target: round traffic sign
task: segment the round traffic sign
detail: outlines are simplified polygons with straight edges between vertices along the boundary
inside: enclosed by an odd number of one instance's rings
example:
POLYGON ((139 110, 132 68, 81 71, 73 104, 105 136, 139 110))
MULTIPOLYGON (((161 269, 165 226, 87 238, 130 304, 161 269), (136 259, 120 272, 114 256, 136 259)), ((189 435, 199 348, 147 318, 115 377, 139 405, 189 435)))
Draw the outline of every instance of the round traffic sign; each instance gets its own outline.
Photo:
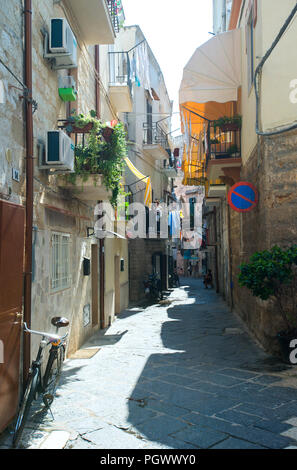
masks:
POLYGON ((234 185, 229 191, 228 196, 228 202, 232 209, 238 212, 248 212, 252 210, 257 205, 258 201, 258 192, 256 188, 252 184, 248 182, 239 182, 234 185))

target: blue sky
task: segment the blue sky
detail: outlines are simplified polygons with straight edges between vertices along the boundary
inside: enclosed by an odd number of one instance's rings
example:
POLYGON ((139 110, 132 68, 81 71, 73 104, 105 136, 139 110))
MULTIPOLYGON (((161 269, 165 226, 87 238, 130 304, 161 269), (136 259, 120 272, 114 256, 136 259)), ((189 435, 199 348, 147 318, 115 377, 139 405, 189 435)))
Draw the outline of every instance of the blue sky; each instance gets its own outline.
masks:
MULTIPOLYGON (((126 18, 125 25, 139 24, 162 70, 166 83, 170 98, 174 101, 174 112, 178 111, 178 92, 182 76, 183 68, 192 55, 195 49, 204 42, 211 38, 210 31, 212 31, 212 0, 122 0, 126 18)), ((175 130, 179 125, 178 115, 174 115, 172 130, 175 130)))

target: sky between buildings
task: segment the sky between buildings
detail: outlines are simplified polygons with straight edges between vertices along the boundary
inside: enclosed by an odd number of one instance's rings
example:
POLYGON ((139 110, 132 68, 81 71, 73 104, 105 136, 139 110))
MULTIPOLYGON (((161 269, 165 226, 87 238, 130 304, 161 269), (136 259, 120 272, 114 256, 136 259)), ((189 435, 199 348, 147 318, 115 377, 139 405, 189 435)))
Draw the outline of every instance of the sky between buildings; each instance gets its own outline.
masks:
MULTIPOLYGON (((169 95, 171 100, 174 100, 174 112, 178 113, 178 92, 182 77, 183 68, 186 64, 194 52, 196 48, 212 37, 209 33, 213 29, 212 9, 212 0, 123 0, 123 4, 126 20, 125 25, 131 25, 138 24, 142 30, 163 72, 169 95)), ((179 115, 174 113, 172 123, 172 131, 180 127, 179 115)), ((179 131, 172 135, 179 135, 179 131)))

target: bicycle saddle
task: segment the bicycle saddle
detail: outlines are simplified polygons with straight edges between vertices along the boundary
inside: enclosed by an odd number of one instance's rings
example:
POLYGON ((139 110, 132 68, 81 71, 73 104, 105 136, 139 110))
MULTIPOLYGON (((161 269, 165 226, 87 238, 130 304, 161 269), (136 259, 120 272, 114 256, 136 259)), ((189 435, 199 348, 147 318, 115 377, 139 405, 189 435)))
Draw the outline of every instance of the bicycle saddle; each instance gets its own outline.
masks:
POLYGON ((52 326, 53 325, 57 327, 57 328, 66 327, 69 325, 69 320, 67 318, 63 317, 55 317, 51 319, 52 326))

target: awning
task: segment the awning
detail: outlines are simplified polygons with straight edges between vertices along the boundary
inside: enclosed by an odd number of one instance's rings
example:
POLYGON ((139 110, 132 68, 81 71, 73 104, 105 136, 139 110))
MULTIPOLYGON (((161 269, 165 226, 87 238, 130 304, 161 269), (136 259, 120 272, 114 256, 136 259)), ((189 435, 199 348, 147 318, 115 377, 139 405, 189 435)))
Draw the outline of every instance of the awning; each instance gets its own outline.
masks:
POLYGON ((205 103, 211 101, 222 103, 237 100, 238 87, 241 86, 241 29, 235 29, 215 36, 201 46, 197 48, 193 55, 185 67, 179 93, 179 101, 181 105, 188 102, 205 103))
POLYGON ((150 177, 143 175, 134 165, 127 156, 125 159, 126 163, 131 172, 137 177, 139 181, 143 181, 146 185, 145 193, 144 198, 144 205, 150 208, 150 207, 152 203, 152 189, 150 177))

